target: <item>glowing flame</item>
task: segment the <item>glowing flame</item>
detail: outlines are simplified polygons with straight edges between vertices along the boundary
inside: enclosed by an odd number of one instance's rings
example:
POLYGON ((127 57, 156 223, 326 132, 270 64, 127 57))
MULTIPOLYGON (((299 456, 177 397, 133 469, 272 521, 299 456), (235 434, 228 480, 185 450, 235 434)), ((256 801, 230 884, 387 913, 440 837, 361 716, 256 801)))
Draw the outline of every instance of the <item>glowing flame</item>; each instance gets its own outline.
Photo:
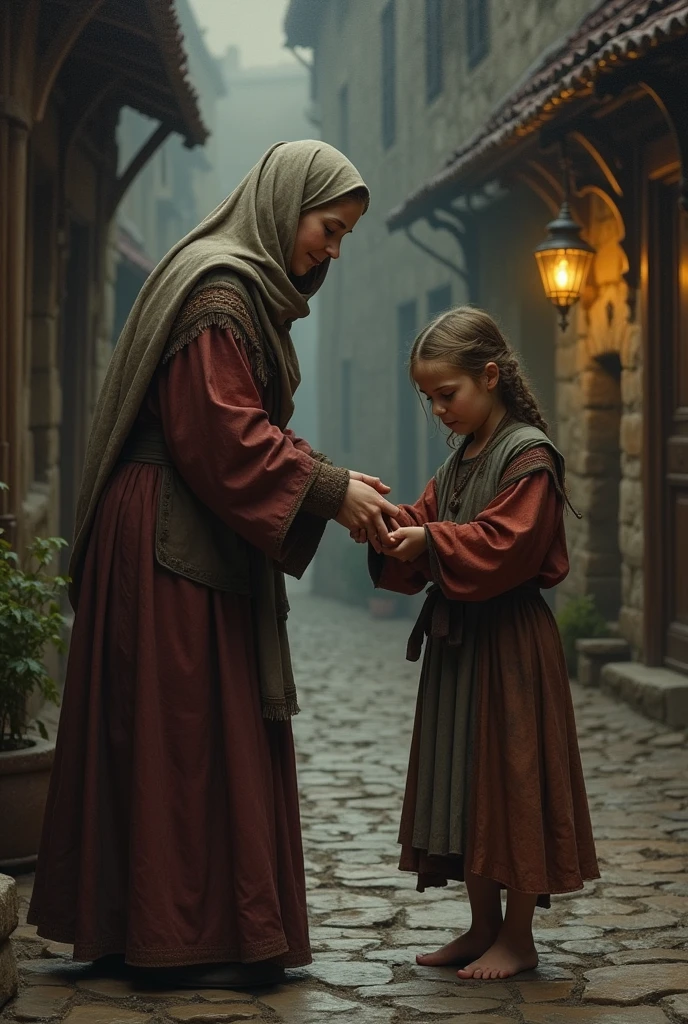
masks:
POLYGON ((562 258, 557 264, 554 271, 554 278, 557 288, 561 290, 566 290, 570 288, 570 284, 571 276, 569 262, 566 258, 562 258))

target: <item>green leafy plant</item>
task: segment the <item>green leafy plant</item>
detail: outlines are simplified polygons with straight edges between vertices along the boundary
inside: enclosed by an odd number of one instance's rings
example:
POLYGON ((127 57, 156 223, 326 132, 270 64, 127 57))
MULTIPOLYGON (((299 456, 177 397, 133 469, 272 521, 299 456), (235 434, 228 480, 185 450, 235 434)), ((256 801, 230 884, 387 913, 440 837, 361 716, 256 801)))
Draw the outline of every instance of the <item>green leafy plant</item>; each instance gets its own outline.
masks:
MULTIPOLYGON (((63 635, 65 620, 60 611, 59 596, 69 581, 66 577, 51 575, 46 571, 56 552, 67 544, 62 538, 35 538, 29 547, 23 564, 7 540, 0 536, 0 751, 21 749, 32 744, 26 737, 29 727, 26 708, 29 697, 36 691, 46 700, 59 704, 59 693, 42 660, 46 646, 51 645, 61 652, 66 649, 63 635)), ((36 722, 40 734, 47 739, 47 732, 42 722, 36 722)), ((6 485, 0 483, 0 490, 7 490, 6 485)))
POLYGON ((610 631, 607 622, 599 611, 592 594, 571 599, 563 607, 557 616, 557 621, 561 636, 567 666, 570 674, 574 674, 577 668, 577 660, 576 641, 582 639, 601 638, 609 635, 610 631))

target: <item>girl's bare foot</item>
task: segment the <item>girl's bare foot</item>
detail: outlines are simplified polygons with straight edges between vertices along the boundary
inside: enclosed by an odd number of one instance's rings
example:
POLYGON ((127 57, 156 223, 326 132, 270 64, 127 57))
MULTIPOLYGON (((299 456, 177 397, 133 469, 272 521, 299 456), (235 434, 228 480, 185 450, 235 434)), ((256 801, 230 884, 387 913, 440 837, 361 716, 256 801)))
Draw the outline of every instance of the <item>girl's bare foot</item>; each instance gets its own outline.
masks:
POLYGON ((464 934, 434 952, 416 956, 416 962, 422 966, 464 966, 471 963, 484 954, 495 942, 498 932, 480 932, 471 928, 464 934))
POLYGON ((457 972, 459 978, 479 980, 504 979, 526 970, 534 969, 538 965, 539 959, 534 945, 519 945, 510 941, 505 935, 501 934, 490 948, 476 960, 457 972))

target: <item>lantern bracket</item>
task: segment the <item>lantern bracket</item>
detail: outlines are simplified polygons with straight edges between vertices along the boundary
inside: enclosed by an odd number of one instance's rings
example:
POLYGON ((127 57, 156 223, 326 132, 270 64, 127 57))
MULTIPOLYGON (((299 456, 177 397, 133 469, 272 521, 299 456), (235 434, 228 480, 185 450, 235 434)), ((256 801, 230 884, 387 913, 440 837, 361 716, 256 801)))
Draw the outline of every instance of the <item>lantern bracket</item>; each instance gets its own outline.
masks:
POLYGON ((583 116, 571 120, 557 130, 552 125, 542 130, 540 137, 541 148, 548 148, 561 140, 565 136, 577 145, 589 158, 586 171, 581 170, 578 161, 574 174, 574 195, 581 197, 593 193, 599 195, 607 204, 621 227, 619 243, 626 257, 626 269, 623 274, 628 288, 627 302, 629 309, 629 322, 635 322, 637 297, 640 281, 641 252, 639 198, 635 184, 638 179, 638 165, 640 154, 637 146, 613 151, 594 129, 589 118, 583 116))

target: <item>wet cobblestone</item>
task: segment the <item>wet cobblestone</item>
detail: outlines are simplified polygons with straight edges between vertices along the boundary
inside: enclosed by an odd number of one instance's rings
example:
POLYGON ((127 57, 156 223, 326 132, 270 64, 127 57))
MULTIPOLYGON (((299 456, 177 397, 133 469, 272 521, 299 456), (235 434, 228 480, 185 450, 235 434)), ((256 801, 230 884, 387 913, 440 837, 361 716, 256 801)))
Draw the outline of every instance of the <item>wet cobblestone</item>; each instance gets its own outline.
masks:
MULTIPOLYGON (((396 839, 419 669, 403 660, 409 621, 376 621, 360 610, 298 593, 292 600, 291 638, 303 712, 294 722, 299 760, 314 966, 291 972, 288 985, 263 993, 135 991, 126 979, 95 978, 90 968, 68 963, 69 949, 36 939, 34 930, 23 925, 14 936, 22 981, 21 993, 0 1015, 6 1021, 67 1021, 71 1024, 162 1024, 186 1019, 209 1023, 246 1020, 287 1024, 396 1024, 432 1021, 471 1024, 659 1024, 688 1022, 688 752, 686 736, 649 721, 598 692, 573 687, 580 739, 603 878, 579 893, 554 898, 551 911, 536 911, 536 939, 542 955, 540 969, 503 982, 461 982, 452 969, 423 969, 415 965, 414 956, 450 939, 469 922, 468 905, 461 885, 417 894, 413 877, 398 873, 396 839)), ((19 877, 20 923, 24 922, 32 878, 19 877)))

